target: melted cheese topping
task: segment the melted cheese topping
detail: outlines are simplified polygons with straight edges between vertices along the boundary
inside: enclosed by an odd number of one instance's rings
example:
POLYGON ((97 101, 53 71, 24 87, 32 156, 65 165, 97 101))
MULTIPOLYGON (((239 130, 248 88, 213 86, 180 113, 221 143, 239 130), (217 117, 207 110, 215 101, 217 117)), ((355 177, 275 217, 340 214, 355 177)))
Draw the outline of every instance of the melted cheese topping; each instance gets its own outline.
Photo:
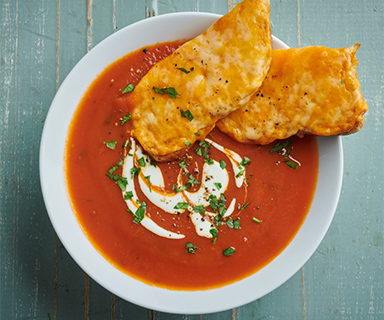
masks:
POLYGON ((353 47, 338 49, 331 49, 323 47, 309 47, 297 49, 288 49, 274 50, 271 67, 259 91, 251 98, 250 102, 217 123, 220 130, 228 134, 238 141, 247 143, 268 144, 277 139, 284 139, 296 134, 334 135, 351 133, 357 131, 362 127, 364 120, 364 114, 368 109, 361 92, 356 70, 357 62, 355 55, 359 45, 353 47))
POLYGON ((213 129, 215 122, 247 103, 252 95, 260 86, 268 70, 271 60, 271 36, 269 18, 269 0, 245 0, 216 22, 208 29, 196 38, 186 43, 168 57, 158 63, 145 75, 132 93, 130 98, 135 106, 132 115, 134 129, 132 133, 137 138, 144 149, 159 161, 172 159, 182 150, 186 147, 185 143, 194 143, 198 138, 203 139, 213 129), (174 88, 179 95, 175 98, 170 97, 167 93, 161 94, 155 92, 154 87, 159 89, 174 88), (193 120, 180 115, 187 110, 194 116, 193 120), (178 69, 183 67, 188 73, 178 69), (199 133, 199 137, 194 134, 199 133))

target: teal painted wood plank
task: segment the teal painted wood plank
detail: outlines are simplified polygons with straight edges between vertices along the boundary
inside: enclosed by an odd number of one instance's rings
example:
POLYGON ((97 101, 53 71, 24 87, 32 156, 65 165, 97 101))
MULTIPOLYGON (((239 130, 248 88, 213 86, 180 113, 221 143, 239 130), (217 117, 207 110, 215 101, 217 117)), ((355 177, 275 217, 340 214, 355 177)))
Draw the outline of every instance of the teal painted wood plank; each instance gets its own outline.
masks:
POLYGON ((177 1, 169 0, 164 1, 160 0, 158 1, 152 1, 152 2, 151 6, 154 7, 156 15, 175 12, 192 11, 198 11, 199 5, 199 1, 197 0, 181 0, 177 1))
POLYGON ((344 185, 335 218, 322 244, 305 268, 306 312, 308 318, 325 319, 380 319, 384 318, 383 247, 383 233, 384 229, 383 214, 383 163, 384 137, 382 127, 384 112, 383 78, 384 62, 383 56, 384 48, 383 34, 384 30, 383 18, 384 12, 384 3, 376 1, 329 2, 320 6, 302 1, 300 11, 301 40, 303 45, 323 44, 332 47, 349 46, 355 43, 363 44, 357 54, 359 61, 358 71, 363 93, 370 109, 366 117, 365 127, 357 134, 343 138, 345 163, 344 172, 344 185), (319 14, 313 15, 314 9, 319 14))
MULTIPOLYGON (((64 1, 59 1, 58 16, 58 41, 57 66, 58 84, 59 86, 73 67, 82 57, 87 52, 88 44, 87 38, 88 32, 88 10, 86 2, 64 1)), ((55 308, 54 319, 70 319, 83 318, 87 313, 88 305, 85 304, 86 291, 86 277, 84 273, 69 255, 59 240, 56 242, 55 253, 57 257, 56 261, 55 280, 57 284, 55 288, 55 308)))
POLYGON ((304 319, 304 307, 303 284, 303 279, 302 270, 299 270, 293 277, 280 287, 264 297, 237 309, 236 319, 240 320, 251 319, 304 319))
POLYGON ((198 315, 188 315, 172 314, 154 311, 153 310, 153 315, 152 319, 155 320, 199 320, 202 318, 198 315))
POLYGON ((297 2, 292 1, 270 0, 270 15, 272 34, 284 42, 291 47, 298 47, 298 7, 297 2))
POLYGON ((0 259, 0 287, 2 288, 0 298, 0 314, 2 318, 13 318, 16 312, 14 291, 15 285, 14 276, 16 248, 16 211, 14 207, 14 203, 16 196, 16 188, 14 176, 15 166, 13 165, 15 152, 13 142, 15 139, 15 132, 12 119, 15 117, 14 106, 14 96, 17 73, 17 42, 12 40, 17 39, 18 31, 16 25, 17 9, 15 4, 5 3, 1 3, 1 16, 0 33, 2 36, 0 39, 1 57, 0 64, 0 95, 5 99, 1 104, 0 131, 1 129, 0 150, 0 184, 1 188, 0 207, 0 225, 1 235, 0 248, 1 252, 0 259))
POLYGON ((383 199, 384 157, 383 133, 384 85, 384 3, 380 0, 348 1, 344 2, 305 0, 288 2, 271 0, 271 19, 273 33, 292 47, 321 44, 334 47, 362 43, 358 53, 360 64, 358 70, 363 92, 370 107, 365 127, 359 134, 344 138, 345 166, 343 191, 335 219, 324 241, 305 267, 284 285, 265 297, 240 308, 210 315, 170 315, 141 308, 112 295, 84 274, 55 237, 44 208, 41 196, 38 177, 38 147, 43 121, 56 88, 75 64, 87 51, 115 30, 146 17, 174 11, 205 11, 223 14, 235 3, 221 0, 211 1, 155 1, 91 0, 87 2, 69 1, 13 1, 1 0, 0 5, 0 96, 4 98, 1 104, 0 131, 0 319, 30 318, 35 319, 128 319, 287 319, 380 319, 384 317, 383 199), (56 38, 58 34, 58 65, 56 65, 56 38), (59 16, 59 30, 57 34, 57 20, 59 16))
POLYGON ((89 24, 88 33, 88 49, 90 50, 100 42, 110 35, 115 31, 115 22, 114 6, 112 1, 98 0, 90 0, 89 4, 88 13, 89 24))
POLYGON ((3 99, 1 105, 1 167, 0 171, 1 189, 0 211, 1 221, 1 272, 0 317, 6 319, 27 318, 46 319, 48 313, 53 312, 53 256, 52 229, 44 208, 40 190, 38 170, 38 156, 39 142, 44 119, 55 90, 55 83, 50 80, 55 78, 55 61, 52 66, 50 58, 55 51, 55 20, 50 19, 51 12, 55 12, 55 3, 50 4, 40 1, 24 1, 0 2, 1 12, 1 35, 0 39, 1 61, 1 95, 3 99))
POLYGON ((117 0, 113 0, 114 11, 115 13, 114 21, 114 25, 116 30, 120 29, 135 22, 139 21, 147 17, 148 11, 147 13, 146 0, 133 1, 117 0))
POLYGON ((238 2, 240 1, 223 0, 209 1, 199 0, 198 3, 198 10, 196 11, 204 12, 208 12, 215 13, 223 15, 227 13, 231 9, 232 9, 235 4, 231 3, 238 2))

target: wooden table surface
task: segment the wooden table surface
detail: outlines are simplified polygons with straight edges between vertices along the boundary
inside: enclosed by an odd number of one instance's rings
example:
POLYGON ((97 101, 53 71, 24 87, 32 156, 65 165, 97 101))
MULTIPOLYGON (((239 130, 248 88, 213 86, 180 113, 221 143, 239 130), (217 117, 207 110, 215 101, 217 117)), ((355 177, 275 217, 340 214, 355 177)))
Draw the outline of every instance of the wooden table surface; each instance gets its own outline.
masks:
POLYGON ((41 194, 38 169, 40 137, 49 106, 62 81, 82 56, 104 38, 135 21, 170 12, 187 11, 204 11, 224 14, 236 4, 228 0, 0 0, 0 219, 0 319, 229 319, 384 319, 384 263, 383 252, 384 212, 383 186, 384 144, 384 0, 271 0, 271 19, 273 34, 292 47, 312 45, 339 47, 360 43, 358 71, 363 93, 370 109, 363 130, 355 135, 343 137, 344 161, 344 181, 340 200, 334 220, 325 238, 311 259, 286 283, 268 295, 245 306, 216 314, 187 316, 168 314, 150 310, 131 304, 110 293, 92 280, 78 267, 57 238, 48 217, 41 194))

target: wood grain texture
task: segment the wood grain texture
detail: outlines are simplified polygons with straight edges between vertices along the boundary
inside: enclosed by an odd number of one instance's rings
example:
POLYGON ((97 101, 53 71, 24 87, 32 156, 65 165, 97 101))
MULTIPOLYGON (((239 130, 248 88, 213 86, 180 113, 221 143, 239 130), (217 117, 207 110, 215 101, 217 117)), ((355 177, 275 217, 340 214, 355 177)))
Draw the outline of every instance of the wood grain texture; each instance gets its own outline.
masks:
POLYGON ((142 19, 165 13, 184 11, 204 11, 224 14, 235 5, 237 1, 217 0, 41 0, 0 0, 0 94, 2 98, 0 124, 0 319, 182 319, 195 320, 296 319, 384 319, 384 257, 383 253, 384 213, 384 129, 384 2, 380 0, 349 0, 345 1, 323 0, 271 0, 271 21, 273 33, 290 46, 323 45, 334 47, 349 46, 354 43, 363 44, 358 52, 359 64, 358 70, 363 92, 370 108, 364 129, 357 134, 343 138, 345 160, 343 189, 335 218, 322 244, 304 267, 282 286, 266 296, 243 307, 208 315, 172 315, 139 307, 111 294, 91 279, 78 267, 57 238, 47 216, 41 194, 38 172, 38 153, 40 137, 44 121, 55 92, 66 76, 83 55, 107 36, 127 25, 142 19))
POLYGON ((54 234, 46 214, 40 190, 38 170, 38 151, 41 132, 45 116, 55 92, 55 65, 46 64, 55 48, 55 21, 50 19, 50 14, 55 12, 54 6, 50 6, 45 2, 31 1, 25 2, 11 1, 0 3, 1 27, 0 47, 1 51, 0 77, 1 110, 0 156, 1 160, 0 179, 0 199, 1 261, 0 306, 1 318, 8 319, 30 318, 41 319, 46 318, 51 309, 53 298, 53 255, 45 252, 53 252, 53 241, 54 234))
POLYGON ((320 6, 321 14, 315 15, 311 14, 319 8, 313 3, 301 2, 301 33, 303 46, 318 43, 333 47, 349 46, 357 42, 362 45, 357 54, 359 61, 358 71, 363 93, 370 109, 366 117, 365 129, 357 134, 343 138, 344 160, 344 185, 335 218, 322 244, 305 268, 305 281, 307 296, 307 313, 309 318, 324 319, 384 319, 383 248, 383 233, 384 229, 383 216, 383 155, 384 145, 383 118, 384 112, 383 89, 384 51, 384 25, 383 21, 384 11, 384 2, 364 1, 359 2, 352 6, 350 1, 329 3, 328 6, 320 6), (334 19, 325 20, 320 17, 335 15, 334 19))

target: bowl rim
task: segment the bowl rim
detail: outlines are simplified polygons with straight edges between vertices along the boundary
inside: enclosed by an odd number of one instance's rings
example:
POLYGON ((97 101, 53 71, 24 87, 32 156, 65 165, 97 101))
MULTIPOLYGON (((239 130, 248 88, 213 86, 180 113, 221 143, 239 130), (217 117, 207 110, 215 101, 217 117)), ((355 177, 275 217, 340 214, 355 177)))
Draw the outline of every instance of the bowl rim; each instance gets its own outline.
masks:
MULTIPOLYGON (((319 163, 318 180, 315 195, 306 219, 298 232, 288 246, 269 264, 254 274, 242 280, 219 288, 193 291, 172 290, 151 286, 133 278, 114 267, 90 243, 71 209, 64 176, 64 147, 66 142, 68 126, 79 102, 88 87, 105 67, 123 55, 152 43, 141 44, 146 39, 136 39, 129 45, 138 47, 124 53, 124 46, 113 53, 116 57, 102 58, 104 51, 114 43, 132 34, 137 37, 137 32, 144 33, 154 27, 159 33, 163 29, 178 23, 187 36, 181 38, 191 38, 203 30, 222 15, 198 12, 180 12, 161 15, 134 23, 116 32, 98 44, 76 64, 61 85, 53 100, 47 115, 41 138, 39 166, 41 187, 44 201, 51 222, 60 240, 73 259, 89 276, 109 291, 128 301, 146 308, 170 313, 189 314, 197 314, 217 312, 234 308, 258 299, 272 291, 290 279, 307 261, 319 246, 327 231, 335 213, 342 185, 343 157, 341 137, 321 137, 317 139, 319 150, 319 163), (87 81, 81 82, 82 76, 93 64, 98 66, 86 77, 87 81), (194 35, 189 31, 193 27, 194 35), (278 267, 284 265, 283 271, 278 267), (300 258, 296 256, 300 251, 300 258)), ((289 48, 280 40, 273 36, 274 47, 289 48)), ((158 42, 162 42, 180 39, 170 36, 164 41, 161 35, 158 42)))

